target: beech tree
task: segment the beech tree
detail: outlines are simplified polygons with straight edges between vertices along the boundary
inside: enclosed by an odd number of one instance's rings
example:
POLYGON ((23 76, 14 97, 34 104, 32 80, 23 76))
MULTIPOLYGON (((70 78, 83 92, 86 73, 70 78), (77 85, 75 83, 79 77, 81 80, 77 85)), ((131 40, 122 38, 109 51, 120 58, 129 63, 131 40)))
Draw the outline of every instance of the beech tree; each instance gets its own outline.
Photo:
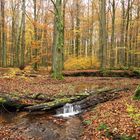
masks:
POLYGON ((5 24, 5 0, 1 0, 0 3, 1 1, 1 50, 2 56, 1 54, 2 60, 2 67, 6 67, 7 65, 7 58, 6 54, 7 56, 6 51, 6 39, 5 24))
POLYGON ((25 14, 26 10, 25 12, 26 9, 25 4, 25 0, 22 0, 22 32, 21 45, 21 49, 20 62, 20 66, 23 67, 24 67, 25 63, 25 47, 26 43, 24 42, 26 42, 25 37, 25 14))
POLYGON ((0 63, 0 67, 23 67, 30 64, 36 71, 41 66, 51 69, 55 74, 65 68, 66 61, 71 59, 75 60, 80 60, 80 58, 90 59, 91 68, 95 68, 92 64, 96 59, 98 62, 98 68, 100 62, 100 68, 115 68, 119 69, 133 67, 139 67, 140 65, 139 58, 140 60, 140 38, 139 28, 140 26, 139 20, 140 18, 139 14, 140 0, 68 0, 32 0, 28 1, 24 0, 0 0, 0 63))
POLYGON ((63 15, 63 9, 62 4, 63 6, 62 0, 56 0, 55 2, 53 1, 55 14, 54 15, 54 28, 53 43, 52 54, 53 58, 52 63, 52 73, 54 78, 61 79, 63 76, 62 77, 63 61, 63 55, 64 39, 64 32, 63 15))
POLYGON ((106 22, 106 0, 100 0, 99 3, 100 10, 99 19, 99 57, 101 64, 101 68, 105 68, 107 63, 106 64, 107 54, 107 37, 106 22))
MULTIPOLYGON (((37 42, 37 26, 36 28, 37 20, 37 1, 35 0, 33 0, 34 6, 34 41, 37 42)), ((33 65, 34 70, 37 70, 38 66, 37 59, 38 54, 38 50, 39 49, 35 48, 35 53, 34 51, 35 55, 35 60, 34 67, 33 65)))

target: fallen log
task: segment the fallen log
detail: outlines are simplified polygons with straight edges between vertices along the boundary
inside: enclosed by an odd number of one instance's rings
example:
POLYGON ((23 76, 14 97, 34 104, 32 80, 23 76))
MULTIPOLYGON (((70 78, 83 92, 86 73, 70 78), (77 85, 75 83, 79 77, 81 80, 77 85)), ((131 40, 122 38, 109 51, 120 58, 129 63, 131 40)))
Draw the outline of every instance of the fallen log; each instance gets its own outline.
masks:
POLYGON ((131 77, 129 78, 133 77, 136 78, 140 78, 140 71, 138 70, 132 70, 134 71, 128 70, 77 70, 73 71, 63 71, 63 75, 66 76, 76 77, 77 76, 83 76, 87 77, 91 76, 98 77, 131 77))
POLYGON ((106 102, 107 101, 116 99, 120 97, 119 93, 118 95, 117 93, 121 91, 125 91, 129 90, 128 88, 116 89, 107 89, 103 88, 105 89, 100 89, 87 92, 89 93, 84 93, 76 95, 69 95, 61 96, 50 98, 49 99, 47 95, 40 94, 28 95, 21 95, 21 96, 10 94, 11 95, 4 94, 0 94, 0 108, 2 108, 6 109, 10 111, 27 111, 31 112, 36 111, 48 111, 60 108, 67 103, 71 103, 75 105, 80 105, 81 107, 81 109, 86 109, 93 106, 93 107, 100 103, 106 102), (28 101, 29 99, 29 103, 28 101))
POLYGON ((112 100, 120 98, 121 96, 122 95, 118 94, 118 92, 130 90, 127 88, 118 89, 120 88, 116 89, 108 90, 107 92, 107 90, 96 93, 97 94, 92 94, 92 95, 80 101, 74 103, 74 105, 80 105, 81 109, 84 110, 91 107, 94 107, 99 104, 102 103, 109 101, 113 101, 112 100))
POLYGON ((11 111, 24 111, 22 110, 34 111, 47 110, 52 109, 58 106, 62 106, 66 103, 68 102, 70 103, 76 101, 81 100, 90 95, 85 93, 76 95, 72 95, 58 96, 60 95, 53 97, 49 98, 47 95, 40 93, 35 94, 31 95, 23 95, 13 94, 1 93, 0 96, 0 109, 5 109, 11 111), (29 105, 29 109, 28 107, 29 105))
POLYGON ((90 95, 86 94, 88 95, 86 95, 79 95, 81 96, 77 95, 79 96, 65 97, 56 99, 53 101, 45 103, 34 105, 33 105, 23 108, 27 111, 31 111, 29 112, 38 111, 43 111, 47 110, 45 111, 55 109, 61 107, 67 103, 71 103, 76 102, 82 100, 90 95))
POLYGON ((28 106, 37 104, 38 103, 53 101, 55 99, 51 98, 50 98, 46 95, 44 95, 40 93, 28 95, 21 95, 17 93, 12 93, 14 94, 10 93, 9 94, 7 93, 0 93, 0 109, 5 109, 11 111, 18 111, 23 110, 23 108, 28 106))
POLYGON ((2 98, 0 95, 0 109, 4 110, 13 111, 18 111, 24 109, 22 108, 29 106, 26 104, 22 103, 18 100, 13 98, 10 98, 6 96, 2 96, 2 98))
POLYGON ((39 104, 31 106, 30 106, 23 108, 27 111, 31 111, 29 112, 36 111, 42 111, 56 109, 61 107, 67 103, 71 103, 75 105, 80 105, 81 107, 81 109, 85 109, 89 107, 97 105, 97 104, 105 102, 111 100, 115 99, 120 97, 118 93, 117 95, 117 92, 129 90, 125 88, 122 89, 102 89, 91 92, 89 94, 81 96, 75 96, 68 98, 59 98, 51 102, 39 104))

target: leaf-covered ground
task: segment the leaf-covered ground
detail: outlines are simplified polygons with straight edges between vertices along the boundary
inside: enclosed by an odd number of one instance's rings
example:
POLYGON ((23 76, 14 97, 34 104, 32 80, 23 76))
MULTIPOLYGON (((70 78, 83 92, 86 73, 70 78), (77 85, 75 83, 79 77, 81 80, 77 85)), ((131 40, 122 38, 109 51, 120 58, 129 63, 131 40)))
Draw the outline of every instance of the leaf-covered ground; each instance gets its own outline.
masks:
MULTIPOLYGON (((133 94, 136 88, 140 83, 140 79, 126 78, 119 78, 97 77, 65 77, 63 81, 51 79, 50 76, 44 74, 42 75, 37 75, 36 77, 20 76, 10 76, 5 75, 0 77, 0 92, 9 94, 14 93, 23 95, 26 94, 33 94, 42 93, 47 95, 50 97, 57 95, 75 94, 79 92, 83 92, 97 88, 103 88, 107 87, 118 88, 126 87, 131 89, 127 92, 121 92, 117 94, 121 94, 121 98, 116 100, 107 102, 99 105, 95 108, 83 114, 83 119, 84 129, 80 139, 85 140, 110 140, 114 138, 121 137, 122 140, 133 140, 134 136, 136 140, 140 140, 140 112, 139 110, 140 106, 140 102, 132 99, 133 94)), ((12 137, 12 134, 17 134, 13 132, 15 132, 15 128, 12 127, 13 124, 9 124, 5 125, 0 125, 0 139, 12 137)), ((21 136, 17 136, 17 138, 14 137, 13 139, 22 139, 21 136)), ((22 126, 20 132, 24 131, 24 128, 22 131, 22 126)), ((0 119, 0 123, 4 122, 0 119)))
MULTIPOLYGON (((140 138, 140 112, 139 107, 140 109, 140 103, 137 101, 133 101, 131 97, 131 92, 127 92, 129 93, 120 93, 124 95, 123 96, 121 99, 118 99, 114 101, 110 101, 99 105, 91 111, 85 114, 84 116, 85 130, 83 136, 83 140, 108 140, 119 137, 123 140, 127 139, 129 137, 135 137, 135 139, 139 140, 140 138)), ((127 140, 131 140, 130 138, 127 140)))

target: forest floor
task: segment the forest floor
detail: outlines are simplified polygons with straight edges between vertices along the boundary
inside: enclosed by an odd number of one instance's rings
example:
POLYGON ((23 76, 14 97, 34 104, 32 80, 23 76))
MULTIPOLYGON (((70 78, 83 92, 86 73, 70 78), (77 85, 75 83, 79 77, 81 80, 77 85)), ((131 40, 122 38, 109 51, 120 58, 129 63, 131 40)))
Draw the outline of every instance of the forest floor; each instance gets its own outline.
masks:
MULTIPOLYGON (((0 70, 0 92, 3 93, 13 94, 14 93, 23 95, 28 94, 40 93, 48 95, 48 97, 52 97, 58 95, 72 95, 83 92, 101 88, 128 88, 131 90, 123 92, 125 91, 117 93, 121 95, 121 98, 111 101, 97 105, 96 107, 90 110, 85 112, 81 115, 83 119, 82 121, 84 127, 83 131, 81 135, 81 140, 110 140, 114 139, 127 140, 140 140, 140 102, 132 99, 133 95, 136 88, 140 83, 140 79, 136 78, 108 77, 65 77, 64 80, 56 80, 52 79, 49 75, 45 74, 38 74, 30 76, 21 75, 21 74, 15 76, 13 70, 10 74, 8 70, 8 72, 3 74, 3 70, 0 70)), ((28 140, 24 133, 23 136, 23 132, 27 131, 29 129, 26 121, 26 125, 24 125, 21 122, 18 128, 17 122, 17 118, 12 122, 8 123, 9 117, 6 121, 2 115, 0 117, 0 139, 5 139, 20 140, 24 139, 28 140)), ((59 120, 53 118, 53 122, 57 123, 55 125, 61 124, 65 121, 61 119, 59 120)), ((42 120, 46 120, 44 116, 40 120, 42 121, 38 125, 45 124, 42 120)), ((24 114, 20 114, 18 118, 22 118, 24 114)), ((52 116, 47 118, 47 120, 51 121, 52 116)), ((38 127, 35 123, 32 127, 38 127)), ((53 126, 49 123, 53 128, 57 126, 53 126)), ((37 130, 33 133, 35 134, 37 130)), ((28 139, 33 139, 32 137, 28 139)), ((33 121, 33 119, 30 120, 33 121)), ((56 127, 55 129, 56 132, 56 127)))

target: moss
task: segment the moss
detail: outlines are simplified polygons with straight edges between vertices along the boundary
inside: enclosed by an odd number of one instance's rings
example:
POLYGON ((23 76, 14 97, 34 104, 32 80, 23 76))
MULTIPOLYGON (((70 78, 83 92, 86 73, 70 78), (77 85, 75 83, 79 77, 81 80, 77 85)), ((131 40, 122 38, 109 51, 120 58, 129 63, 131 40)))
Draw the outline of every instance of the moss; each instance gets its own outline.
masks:
POLYGON ((0 98, 0 104, 7 102, 5 101, 7 100, 1 97, 0 98))
POLYGON ((137 75, 140 76, 140 70, 136 69, 138 70, 133 70, 132 72, 137 75))
POLYGON ((50 102, 45 105, 48 105, 50 107, 55 105, 55 103, 54 102, 50 102))
POLYGON ((130 136, 122 135, 121 137, 120 135, 120 140, 136 140, 136 138, 132 136, 130 136))
POLYGON ((51 75, 52 78, 59 80, 64 80, 64 78, 62 74, 62 73, 57 72, 53 72, 51 75))
POLYGON ((92 120, 85 120, 82 122, 86 125, 91 125, 92 124, 92 120))
POLYGON ((140 100, 140 85, 139 85, 136 90, 134 95, 133 99, 138 100, 140 100))
POLYGON ((77 100, 81 98, 81 96, 74 96, 70 97, 67 97, 55 99, 56 100, 46 103, 45 104, 49 107, 50 107, 54 106, 58 104, 62 104, 69 103, 75 100, 77 100))
POLYGON ((86 92, 81 92, 83 93, 76 93, 79 95, 76 97, 80 96, 78 97, 83 96, 89 96, 90 94, 86 92))
POLYGON ((49 102, 45 105, 48 105, 50 107, 56 105, 60 103, 64 103, 72 101, 71 100, 71 98, 62 98, 60 99, 56 99, 55 101, 49 102))
POLYGON ((110 76, 111 74, 111 70, 107 69, 100 69, 100 74, 101 72, 102 76, 110 76))
POLYGON ((107 124, 103 123, 102 123, 98 126, 97 130, 100 131, 104 131, 106 137, 109 138, 112 136, 112 133, 111 133, 109 128, 107 124))
POLYGON ((25 106, 21 104, 18 104, 14 103, 6 102, 4 106, 8 109, 10 110, 13 109, 11 110, 15 109, 13 110, 18 110, 22 108, 23 107, 25 106))
POLYGON ((18 100, 22 97, 18 96, 21 94, 18 92, 14 92, 9 95, 9 99, 11 99, 11 98, 15 100, 18 100))
POLYGON ((104 130, 108 130, 110 128, 106 125, 108 124, 101 123, 98 127, 97 130, 101 131, 104 130))

